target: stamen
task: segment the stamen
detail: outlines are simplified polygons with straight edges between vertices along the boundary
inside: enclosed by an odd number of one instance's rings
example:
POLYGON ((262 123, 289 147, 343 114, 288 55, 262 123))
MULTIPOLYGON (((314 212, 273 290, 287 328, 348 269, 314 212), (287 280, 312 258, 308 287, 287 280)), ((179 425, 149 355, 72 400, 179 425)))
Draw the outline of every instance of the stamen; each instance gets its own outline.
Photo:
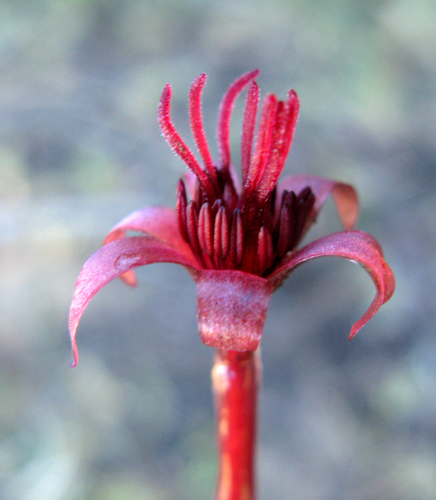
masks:
POLYGON ((244 188, 244 201, 250 199, 254 193, 259 179, 263 172, 268 159, 271 145, 271 141, 274 124, 274 117, 277 105, 277 99, 272 93, 266 97, 262 110, 258 131, 255 150, 250 167, 244 188))
POLYGON ((230 153, 230 119, 234 103, 237 97, 247 84, 258 76, 260 70, 255 70, 245 74, 234 82, 227 91, 222 100, 218 118, 218 123, 217 138, 220 157, 221 168, 224 170, 229 170, 231 156, 230 153))
POLYGON ((210 207, 208 203, 204 203, 201 207, 199 214, 198 234, 198 238, 200 247, 207 255, 212 256, 213 252, 213 234, 212 217, 210 207))
POLYGON ((315 196, 312 191, 307 195, 307 196, 304 203, 305 204, 304 208, 304 212, 305 214, 303 227, 299 235, 298 234, 298 239, 297 243, 302 237, 308 228, 312 223, 314 218, 314 214, 312 213, 315 202, 315 196))
POLYGON ((198 210, 196 205, 194 201, 190 201, 187 206, 186 212, 187 218, 187 227, 189 238, 189 242, 193 251, 199 256, 201 251, 199 244, 198 237, 198 210))
POLYGON ((272 191, 271 193, 270 202, 270 207, 272 220, 274 220, 275 216, 275 206, 277 194, 277 184, 272 191))
POLYGON ((316 200, 315 197, 315 196, 312 191, 311 192, 308 196, 306 202, 306 207, 307 217, 309 217, 312 215, 312 211, 316 200))
POLYGON ((187 223, 186 210, 187 202, 185 186, 183 181, 179 180, 177 187, 176 198, 176 210, 178 226, 181 235, 183 239, 187 242, 189 242, 189 236, 187 228, 187 223))
POLYGON ((171 86, 167 83, 162 94, 158 109, 158 119, 160 127, 165 138, 173 150, 184 162, 195 175, 210 199, 213 199, 215 194, 215 190, 210 178, 202 168, 192 153, 177 132, 171 120, 170 116, 171 86))
POLYGON ((282 258, 290 249, 291 237, 294 224, 294 214, 292 205, 288 203, 284 203, 282 206, 278 223, 277 234, 278 232, 277 247, 277 257, 282 258))
POLYGON ((308 213, 307 208, 307 201, 309 197, 312 193, 311 188, 308 186, 299 193, 296 203, 294 211, 295 215, 295 228, 293 237, 292 246, 297 245, 304 231, 305 226, 308 213))
POLYGON ((272 232, 273 228, 273 211, 271 202, 270 197, 271 199, 271 195, 270 195, 261 212, 262 216, 262 225, 264 225, 268 230, 268 231, 272 232))
POLYGON ((220 199, 216 199, 218 200, 215 200, 212 206, 212 214, 215 218, 217 214, 219 209, 223 206, 222 200, 220 199))
POLYGON ((250 167, 255 127, 256 118, 259 99, 259 89, 257 83, 254 81, 250 83, 247 94, 245 110, 243 124, 241 146, 241 161, 242 181, 242 185, 245 185, 250 167))
POLYGON ((195 186, 194 198, 193 198, 196 203, 198 207, 201 207, 204 202, 207 201, 204 199, 208 197, 204 190, 202 186, 198 181, 195 186))
POLYGON ((214 230, 214 256, 218 259, 225 259, 229 251, 229 227, 226 209, 222 205, 219 209, 216 216, 214 230))
POLYGON ((271 152, 268 161, 268 165, 263 171, 258 184, 258 194, 259 200, 264 200, 276 184, 282 170, 290 149, 298 115, 299 105, 298 97, 294 90, 290 90, 286 103, 280 102, 277 108, 273 136, 271 142, 271 152))
POLYGON ((234 210, 238 204, 238 199, 239 201, 238 195, 235 190, 233 183, 230 177, 230 175, 228 181, 224 183, 223 193, 222 197, 223 201, 230 210, 234 210))
POLYGON ((300 202, 303 200, 307 199, 308 195, 311 193, 311 189, 310 186, 306 186, 299 194, 297 198, 298 202, 300 202))
POLYGON ((216 191, 218 191, 218 181, 216 172, 210 152, 205 134, 201 112, 201 93, 207 78, 205 73, 195 79, 191 87, 189 95, 189 108, 191 128, 197 147, 203 160, 206 172, 216 191))
POLYGON ((241 215, 240 211, 237 209, 233 212, 236 213, 236 220, 235 218, 236 226, 236 261, 238 266, 242 265, 244 254, 244 235, 243 224, 241 215))
POLYGON ((272 236, 270 231, 264 226, 262 226, 258 233, 257 252, 257 263, 261 274, 267 269, 271 266, 274 257, 273 248, 272 236))
POLYGON ((228 264, 232 268, 236 268, 240 266, 243 260, 244 254, 244 239, 243 226, 240 209, 235 209, 232 215, 230 232, 229 251, 227 259, 228 264))

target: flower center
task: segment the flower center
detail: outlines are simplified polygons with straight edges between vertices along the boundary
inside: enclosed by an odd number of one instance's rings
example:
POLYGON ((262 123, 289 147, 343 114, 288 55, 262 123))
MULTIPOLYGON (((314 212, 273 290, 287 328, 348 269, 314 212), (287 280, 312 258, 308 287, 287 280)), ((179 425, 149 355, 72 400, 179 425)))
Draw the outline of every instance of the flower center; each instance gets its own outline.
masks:
POLYGON ((272 268, 276 266, 285 255, 296 247, 313 219, 313 209, 316 198, 309 186, 297 194, 283 190, 280 201, 276 200, 276 187, 265 202, 260 203, 258 199, 244 200, 238 196, 230 176, 224 179, 221 171, 217 170, 222 196, 210 200, 198 182, 192 200, 188 201, 184 182, 179 180, 176 197, 176 207, 179 229, 181 234, 203 266, 208 269, 229 270, 240 270, 260 276, 267 276, 272 268))

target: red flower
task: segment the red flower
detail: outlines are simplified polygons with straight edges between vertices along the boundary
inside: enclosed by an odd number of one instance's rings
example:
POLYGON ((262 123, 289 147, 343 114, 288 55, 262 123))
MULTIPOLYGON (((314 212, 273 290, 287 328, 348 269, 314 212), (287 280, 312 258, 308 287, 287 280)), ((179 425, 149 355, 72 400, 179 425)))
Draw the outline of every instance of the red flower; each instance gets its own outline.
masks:
POLYGON ((218 133, 219 161, 214 164, 208 147, 201 117, 201 93, 207 77, 203 73, 193 82, 189 96, 189 109, 192 132, 203 163, 203 168, 176 131, 170 117, 171 86, 167 84, 162 94, 158 114, 160 127, 167 141, 189 168, 190 174, 178 184, 175 209, 157 207, 141 209, 131 214, 114 227, 99 250, 85 264, 77 281, 70 312, 70 331, 74 356, 73 367, 77 364, 78 356, 75 337, 78 324, 84 310, 93 296, 110 281, 120 276, 131 285, 136 285, 133 268, 158 262, 180 263, 190 272, 197 286, 198 320, 201 338, 206 345, 237 351, 252 351, 258 347, 272 293, 294 269, 305 261, 322 256, 344 257, 361 265, 369 273, 376 287, 376 296, 366 313, 352 327, 349 339, 353 337, 392 295, 395 287, 394 276, 384 259, 381 247, 373 237, 361 231, 352 230, 358 215, 357 192, 349 185, 315 176, 294 176, 277 183, 291 145, 298 115, 299 103, 296 93, 291 89, 285 102, 270 94, 264 100, 254 146, 255 125, 260 91, 255 81, 258 70, 244 75, 233 83, 223 98, 218 117, 218 133), (326 236, 296 250, 297 246, 316 217, 329 195, 332 195, 345 231, 326 236), (241 142, 241 181, 236 176, 231 162, 229 132, 231 113, 235 99, 248 84, 248 88, 241 142), (128 230, 143 232, 145 236, 125 237, 128 230))

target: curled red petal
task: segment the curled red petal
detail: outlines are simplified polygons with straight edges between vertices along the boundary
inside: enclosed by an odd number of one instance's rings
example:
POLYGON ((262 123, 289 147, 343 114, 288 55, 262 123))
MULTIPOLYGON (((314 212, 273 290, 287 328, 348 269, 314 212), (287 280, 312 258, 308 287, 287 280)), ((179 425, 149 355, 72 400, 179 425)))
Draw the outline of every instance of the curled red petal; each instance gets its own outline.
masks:
POLYGON ((352 327, 349 338, 350 339, 374 316, 381 306, 391 298, 395 288, 395 280, 392 271, 384 259, 379 243, 369 234, 359 231, 344 231, 326 236, 311 243, 287 257, 283 261, 268 278, 276 289, 294 269, 306 261, 323 256, 335 256, 345 258, 360 265, 365 269, 372 279, 376 288, 376 295, 367 311, 352 327))
POLYGON ((177 217, 174 209, 166 207, 146 207, 135 211, 130 214, 114 226, 104 241, 104 244, 106 244, 124 237, 127 231, 137 231, 153 237, 174 247, 178 248, 182 245, 187 245, 182 238, 178 229, 177 217))
POLYGON ((74 359, 71 367, 76 366, 78 361, 78 353, 75 339, 77 328, 83 312, 94 295, 109 282, 134 268, 152 263, 165 262, 180 264, 186 267, 189 271, 194 272, 198 270, 198 265, 191 252, 187 253, 157 239, 145 236, 146 237, 132 237, 120 239, 103 246, 86 261, 77 280, 70 309, 69 326, 74 359))
POLYGON ((359 212, 359 203, 357 193, 351 185, 317 176, 305 175, 299 175, 286 178, 279 182, 279 190, 277 199, 281 200, 281 192, 286 189, 288 191, 293 191, 297 194, 306 187, 310 187, 315 196, 314 216, 315 218, 330 195, 332 195, 335 202, 339 217, 345 229, 349 230, 353 228, 357 220, 359 212))
POLYGON ((198 319, 200 336, 204 344, 221 349, 240 351, 253 351, 257 349, 260 341, 273 289, 273 285, 268 280, 245 272, 233 270, 203 270, 196 274, 198 319))
MULTIPOLYGON (((175 210, 167 207, 145 207, 131 213, 122 220, 113 228, 105 239, 103 244, 105 245, 111 242, 125 237, 127 231, 134 231, 143 233, 156 238, 176 248, 183 248, 184 252, 189 252, 189 247, 182 238, 178 229, 175 210)), ((119 277, 126 283, 131 286, 136 286, 137 282, 134 271, 129 271, 119 277)))

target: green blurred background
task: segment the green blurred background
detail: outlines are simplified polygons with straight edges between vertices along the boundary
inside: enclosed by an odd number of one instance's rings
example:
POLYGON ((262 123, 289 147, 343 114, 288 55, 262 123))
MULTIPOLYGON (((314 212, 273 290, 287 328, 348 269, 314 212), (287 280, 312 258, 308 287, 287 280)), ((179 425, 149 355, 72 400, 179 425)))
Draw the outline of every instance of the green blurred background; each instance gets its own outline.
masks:
MULTIPOLYGON (((273 92, 283 99, 292 86, 301 98, 301 115, 285 174, 308 172, 353 183, 360 193, 362 209, 358 228, 372 233, 380 242, 397 278, 397 290, 393 298, 351 343, 346 342, 350 326, 368 306, 374 293, 371 281, 361 269, 338 259, 321 259, 298 269, 273 299, 262 342, 264 373, 260 413, 259 466, 260 498, 276 500, 431 500, 436 498, 436 338, 435 334, 436 152, 436 2, 432 0, 233 0, 229 1, 51 0, 2 0, 0 4, 0 494, 1 500, 201 500, 212 498, 216 472, 213 412, 209 373, 214 351, 201 345, 196 326, 194 285, 183 267, 156 264, 138 271, 140 287, 132 291, 119 282, 110 283, 91 303, 79 328, 80 364, 74 371, 67 368, 71 358, 67 329, 67 314, 75 280, 85 260, 99 247, 108 229, 134 209, 151 204, 174 205, 175 184, 185 168, 161 138, 156 119, 157 104, 165 82, 173 84, 173 117, 181 133, 191 145, 186 96, 192 79, 204 71, 210 76, 203 96, 206 130, 215 155, 214 135, 218 104, 227 86, 239 75, 256 67, 262 71, 258 80, 263 94, 273 92)), ((341 229, 330 201, 308 239, 341 229)), ((239 100, 232 135, 236 157, 242 104, 239 100)))

